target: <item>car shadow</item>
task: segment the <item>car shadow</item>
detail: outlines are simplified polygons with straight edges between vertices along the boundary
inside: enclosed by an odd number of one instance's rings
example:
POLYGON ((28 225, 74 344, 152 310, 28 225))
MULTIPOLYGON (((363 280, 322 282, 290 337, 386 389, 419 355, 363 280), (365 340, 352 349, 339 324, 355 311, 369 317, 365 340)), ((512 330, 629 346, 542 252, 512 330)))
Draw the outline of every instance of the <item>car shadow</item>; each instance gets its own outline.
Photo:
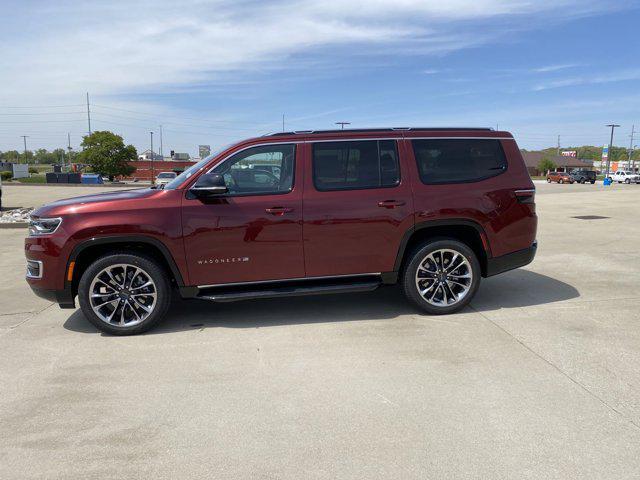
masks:
MULTIPOLYGON (((392 319, 405 314, 421 314, 404 297, 397 286, 389 286, 371 292, 363 293, 252 300, 228 303, 215 303, 198 300, 177 300, 173 302, 166 319, 156 328, 149 331, 147 335, 215 327, 232 328, 260 328, 287 325, 318 323, 392 319)), ((474 310, 482 312, 501 309, 541 305, 580 297, 579 292, 571 285, 547 276, 526 270, 516 270, 502 275, 483 280, 479 290, 471 305, 474 310)), ((85 333, 99 333, 97 329, 86 320, 80 310, 76 310, 64 323, 65 329, 85 333)), ((471 307, 462 311, 471 312, 471 307)))

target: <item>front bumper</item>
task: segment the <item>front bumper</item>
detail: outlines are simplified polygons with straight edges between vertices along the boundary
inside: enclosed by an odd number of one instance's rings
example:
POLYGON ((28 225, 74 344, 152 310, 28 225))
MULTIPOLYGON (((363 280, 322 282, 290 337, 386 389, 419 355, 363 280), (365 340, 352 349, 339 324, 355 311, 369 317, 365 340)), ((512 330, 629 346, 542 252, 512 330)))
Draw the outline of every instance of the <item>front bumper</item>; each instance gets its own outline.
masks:
POLYGON ((52 302, 58 303, 59 307, 65 309, 74 309, 75 307, 74 297, 70 290, 71 289, 55 290, 51 290, 37 287, 30 283, 31 290, 39 297, 52 302))
POLYGON ((489 277, 524 266, 532 262, 537 252, 537 241, 535 241, 531 247, 504 255, 487 259, 487 267, 486 276, 489 277))

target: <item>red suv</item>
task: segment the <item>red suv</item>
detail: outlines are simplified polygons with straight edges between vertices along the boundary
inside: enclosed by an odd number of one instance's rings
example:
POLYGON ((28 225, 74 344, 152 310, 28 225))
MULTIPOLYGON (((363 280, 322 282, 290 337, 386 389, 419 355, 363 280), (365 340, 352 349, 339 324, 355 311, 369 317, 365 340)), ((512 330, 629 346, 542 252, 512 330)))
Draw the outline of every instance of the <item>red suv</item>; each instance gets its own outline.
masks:
POLYGON ((488 129, 448 129, 410 128, 278 133, 244 141, 203 159, 163 187, 99 194, 58 201, 37 209, 32 216, 29 236, 26 240, 27 280, 37 295, 74 309, 76 295, 84 315, 99 329, 114 334, 135 334, 151 328, 167 313, 173 289, 183 297, 225 302, 244 299, 374 290, 380 286, 399 283, 409 300, 428 314, 445 314, 459 310, 471 301, 481 279, 531 263, 536 251, 535 190, 512 134, 488 129))

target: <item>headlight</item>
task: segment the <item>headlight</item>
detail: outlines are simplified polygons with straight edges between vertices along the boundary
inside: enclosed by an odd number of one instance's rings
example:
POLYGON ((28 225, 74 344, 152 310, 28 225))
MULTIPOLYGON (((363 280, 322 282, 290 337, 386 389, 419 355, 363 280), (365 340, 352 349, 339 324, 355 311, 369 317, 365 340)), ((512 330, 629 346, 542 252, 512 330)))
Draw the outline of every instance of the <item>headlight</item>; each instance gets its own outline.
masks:
POLYGON ((31 218, 29 222, 29 235, 34 236, 38 236, 43 235, 50 234, 54 233, 62 222, 62 218, 31 218))

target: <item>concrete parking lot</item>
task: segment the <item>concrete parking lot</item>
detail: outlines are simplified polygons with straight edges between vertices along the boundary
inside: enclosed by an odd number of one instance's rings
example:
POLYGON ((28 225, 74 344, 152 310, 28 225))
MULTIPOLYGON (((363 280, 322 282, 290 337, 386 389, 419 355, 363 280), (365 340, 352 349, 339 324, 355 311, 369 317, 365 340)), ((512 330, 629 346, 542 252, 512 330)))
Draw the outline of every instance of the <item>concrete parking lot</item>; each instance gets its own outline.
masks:
MULTIPOLYGON (((418 314, 392 286, 371 293, 216 304, 195 301, 174 303, 168 321, 147 335, 119 338, 100 334, 76 311, 65 310, 33 296, 24 280, 23 230, 0 229, 0 479, 63 478, 193 478, 336 479, 515 478, 548 479, 591 478, 628 479, 640 476, 640 185, 538 185, 539 249, 537 259, 528 267, 485 280, 470 307, 455 316, 431 317, 418 314), (593 220, 575 219, 583 214, 607 217, 593 220)), ((3 204, 18 207, 82 193, 72 189, 4 186, 3 204)))

